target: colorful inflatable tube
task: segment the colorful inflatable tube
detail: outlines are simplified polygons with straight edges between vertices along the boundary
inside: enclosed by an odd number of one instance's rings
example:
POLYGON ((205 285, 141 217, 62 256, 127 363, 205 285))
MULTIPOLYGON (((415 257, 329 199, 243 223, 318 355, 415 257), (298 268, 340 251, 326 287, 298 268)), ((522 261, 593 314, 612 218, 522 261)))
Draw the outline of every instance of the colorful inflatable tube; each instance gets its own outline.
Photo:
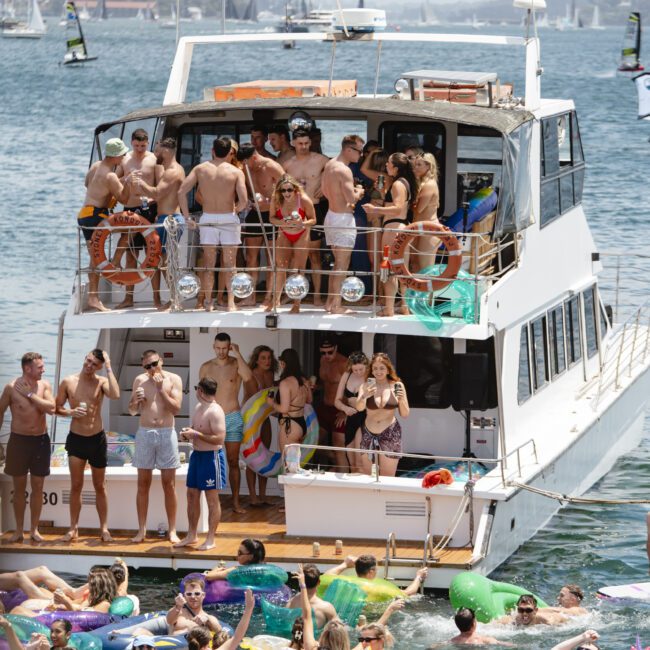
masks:
POLYGON ((230 584, 242 588, 276 588, 284 585, 287 581, 289 576, 285 570, 272 564, 262 563, 258 564, 237 566, 234 570, 228 573, 227 579, 230 584))
POLYGON ((73 632, 88 632, 104 626, 123 618, 109 614, 93 611, 42 611, 37 613, 36 620, 49 627, 56 619, 63 619, 69 621, 72 626, 73 632))
POLYGON ((377 603, 389 601, 395 598, 405 598, 406 596, 402 590, 395 584, 385 579, 377 578, 370 580, 352 575, 342 574, 338 575, 322 574, 317 592, 319 597, 323 598, 328 588, 333 581, 338 580, 343 580, 348 581, 357 586, 365 593, 367 603, 377 603))
MULTIPOLYGON (((452 607, 456 610, 463 607, 471 608, 475 613, 477 619, 484 624, 505 615, 515 607, 520 595, 534 594, 528 590, 508 583, 494 581, 473 572, 464 572, 455 576, 449 588, 449 596, 452 607)), ((548 606, 543 600, 536 596, 535 597, 540 608, 548 606)))
MULTIPOLYGON (((24 644, 28 643, 32 633, 44 634, 50 640, 50 628, 34 618, 18 615, 6 614, 5 616, 11 623, 20 641, 24 644)), ((67 646, 80 650, 102 650, 102 644, 101 640, 98 636, 84 632, 72 633, 67 646)), ((0 641, 4 641, 4 634, 0 629, 0 641)), ((5 650, 5 645, 0 643, 2 650, 5 650)))
POLYGON ((446 226, 451 230, 455 232, 469 232, 473 224, 480 221, 488 214, 496 208, 498 197, 496 192, 491 186, 477 191, 469 199, 469 205, 467 209, 467 219, 464 225, 464 207, 460 207, 457 211, 444 220, 446 226), (465 224, 465 229, 462 228, 465 224))
MULTIPOLYGON (((243 604, 245 601, 245 594, 246 588, 250 587, 257 598, 262 597, 276 604, 284 604, 291 596, 291 591, 288 586, 281 584, 279 586, 267 587, 248 585, 243 587, 234 585, 228 580, 206 581, 204 606, 214 604, 243 604)), ((192 577, 200 577, 205 580, 204 574, 192 573, 184 577, 180 584, 180 591, 184 594, 186 581, 192 577)), ((251 566, 272 566, 270 565, 248 565, 251 566)))
MULTIPOLYGON (((248 467, 258 474, 268 477, 274 477, 282 473, 281 452, 273 452, 264 445, 261 438, 261 427, 274 410, 266 401, 269 389, 264 389, 247 399, 241 410, 244 423, 244 429, 241 449, 245 461, 248 467)), ((319 431, 317 417, 311 405, 305 404, 304 415, 307 426, 307 430, 303 443, 312 445, 317 443, 319 431)), ((302 452, 301 465, 306 464, 313 455, 314 450, 309 449, 302 452)))
POLYGON ((20 589, 9 591, 0 591, 0 601, 4 607, 4 611, 9 612, 15 607, 19 605, 27 599, 27 595, 20 589))

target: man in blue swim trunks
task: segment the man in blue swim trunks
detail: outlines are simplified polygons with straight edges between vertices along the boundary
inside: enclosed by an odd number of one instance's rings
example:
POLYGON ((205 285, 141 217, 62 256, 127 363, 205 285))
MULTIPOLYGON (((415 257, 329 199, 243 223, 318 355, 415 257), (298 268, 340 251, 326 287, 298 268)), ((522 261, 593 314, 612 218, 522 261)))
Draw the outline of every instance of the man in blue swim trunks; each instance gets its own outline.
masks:
POLYGON ((226 437, 226 423, 224 411, 216 401, 217 383, 208 377, 203 377, 194 388, 198 402, 192 417, 191 426, 183 428, 180 433, 182 439, 192 442, 193 450, 190 456, 186 483, 187 495, 188 534, 175 547, 192 546, 198 542, 198 525, 200 513, 201 492, 204 492, 208 506, 208 532, 204 543, 199 546, 197 550, 209 550, 215 546, 215 536, 221 515, 219 493, 226 485, 226 462, 222 446, 226 437))
POLYGON ((223 408, 225 415, 226 430, 225 443, 229 479, 233 502, 233 510, 236 514, 246 512, 240 505, 239 493, 241 476, 239 466, 239 459, 241 443, 243 435, 243 419, 240 411, 239 394, 242 383, 248 381, 253 377, 252 372, 240 352, 237 344, 232 343, 229 334, 220 331, 215 337, 213 347, 216 357, 202 364, 199 373, 200 380, 207 377, 217 382, 216 402, 223 408))

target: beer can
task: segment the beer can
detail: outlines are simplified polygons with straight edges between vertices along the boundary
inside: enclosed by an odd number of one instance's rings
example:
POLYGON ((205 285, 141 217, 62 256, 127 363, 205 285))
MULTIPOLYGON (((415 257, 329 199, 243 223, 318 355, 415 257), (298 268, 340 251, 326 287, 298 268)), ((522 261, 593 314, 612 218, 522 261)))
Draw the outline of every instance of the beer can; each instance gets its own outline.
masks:
POLYGON ((320 543, 315 541, 312 546, 312 553, 313 557, 319 557, 320 555, 320 543))
POLYGON ((339 539, 338 538, 335 542, 335 554, 340 556, 343 552, 343 541, 339 539))

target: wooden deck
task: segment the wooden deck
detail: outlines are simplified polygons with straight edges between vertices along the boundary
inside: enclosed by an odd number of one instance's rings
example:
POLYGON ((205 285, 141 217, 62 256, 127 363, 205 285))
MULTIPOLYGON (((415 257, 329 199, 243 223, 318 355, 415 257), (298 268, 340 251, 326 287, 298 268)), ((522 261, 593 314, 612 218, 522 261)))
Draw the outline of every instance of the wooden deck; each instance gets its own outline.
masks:
MULTIPOLYGON (((340 563, 346 555, 374 554, 382 566, 386 552, 386 540, 343 539, 343 555, 336 555, 334 538, 305 538, 286 535, 285 515, 278 510, 283 500, 272 497, 273 505, 260 508, 248 508, 244 514, 233 513, 229 498, 223 498, 222 520, 219 526, 215 548, 208 551, 199 551, 190 547, 175 548, 168 542, 159 538, 155 531, 150 531, 144 542, 136 544, 129 541, 135 531, 111 531, 115 541, 103 544, 97 537, 97 530, 81 529, 79 539, 69 543, 62 540, 65 530, 48 527, 45 522, 41 529, 45 541, 41 543, 30 542, 27 537, 23 543, 8 542, 11 532, 0 536, 0 553, 3 557, 3 570, 13 569, 11 554, 43 555, 42 563, 47 563, 47 556, 59 556, 57 564, 66 556, 92 556, 102 563, 102 558, 122 557, 130 564, 146 567, 149 559, 167 560, 170 566, 183 565, 189 560, 207 569, 221 560, 234 561, 241 539, 251 536, 264 542, 267 562, 278 564, 296 564, 302 562, 315 562, 321 565, 332 565, 340 563), (313 544, 320 541, 320 557, 313 557, 313 544)), ((465 569, 471 561, 472 550, 468 547, 447 549, 440 553, 439 561, 428 563, 431 568, 439 567, 465 569)), ((397 539, 397 559, 412 561, 412 567, 421 566, 423 554, 423 542, 401 541, 397 539)), ((74 566, 70 566, 70 572, 76 573, 74 566)))

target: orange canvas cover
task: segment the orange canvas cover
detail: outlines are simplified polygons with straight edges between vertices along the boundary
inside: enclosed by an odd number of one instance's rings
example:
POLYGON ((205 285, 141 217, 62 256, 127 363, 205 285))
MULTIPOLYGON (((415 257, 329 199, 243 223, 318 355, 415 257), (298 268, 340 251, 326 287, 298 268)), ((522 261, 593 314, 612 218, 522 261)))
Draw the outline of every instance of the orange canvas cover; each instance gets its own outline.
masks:
MULTIPOLYGON (((213 88, 214 101, 229 101, 234 100, 306 97, 321 97, 328 96, 329 80, 258 80, 213 88)), ((351 97, 357 94, 357 80, 332 80, 331 95, 341 97, 351 97)))

